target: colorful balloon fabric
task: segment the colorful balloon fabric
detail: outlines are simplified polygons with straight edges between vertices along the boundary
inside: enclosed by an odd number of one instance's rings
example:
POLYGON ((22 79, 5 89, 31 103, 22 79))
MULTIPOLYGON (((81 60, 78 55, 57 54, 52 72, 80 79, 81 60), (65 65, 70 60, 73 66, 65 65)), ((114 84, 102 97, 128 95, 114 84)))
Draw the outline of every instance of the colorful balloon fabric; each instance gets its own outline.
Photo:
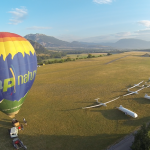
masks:
POLYGON ((20 108, 24 101, 34 81, 36 75, 37 69, 37 60, 34 48, 32 46, 29 41, 22 37, 16 34, 12 33, 4 32, 0 32, 0 110, 11 117, 12 117, 19 112, 20 108))

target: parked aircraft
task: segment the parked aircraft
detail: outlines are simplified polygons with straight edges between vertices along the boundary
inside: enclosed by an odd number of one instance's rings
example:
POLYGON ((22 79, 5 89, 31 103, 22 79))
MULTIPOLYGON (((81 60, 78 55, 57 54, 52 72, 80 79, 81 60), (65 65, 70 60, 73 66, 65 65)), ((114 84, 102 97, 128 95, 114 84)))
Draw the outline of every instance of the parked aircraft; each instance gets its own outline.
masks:
POLYGON ((138 116, 138 115, 130 110, 129 110, 125 108, 121 105, 118 107, 116 108, 125 113, 125 115, 128 115, 134 118, 137 118, 138 116))
POLYGON ((145 82, 145 86, 146 85, 148 86, 146 88, 150 87, 150 84, 147 84, 147 82, 145 82))
POLYGON ((150 87, 150 85, 146 85, 148 86, 146 88, 150 87))
POLYGON ((143 87, 145 85, 139 86, 142 82, 143 84, 143 81, 142 81, 137 84, 133 84, 135 85, 131 87, 126 90, 136 87, 143 87))
POLYGON ((122 96, 126 96, 134 94, 138 94, 138 91, 140 91, 146 87, 142 87, 142 88, 136 91, 131 91, 128 89, 127 88, 128 92, 131 92, 122 96))
POLYGON ((81 109, 92 108, 103 106, 108 106, 106 104, 116 100, 120 98, 121 97, 117 97, 117 98, 107 102, 103 103, 99 102, 98 99, 100 98, 95 99, 97 103, 100 103, 97 105, 95 105, 87 107, 84 107, 81 109))

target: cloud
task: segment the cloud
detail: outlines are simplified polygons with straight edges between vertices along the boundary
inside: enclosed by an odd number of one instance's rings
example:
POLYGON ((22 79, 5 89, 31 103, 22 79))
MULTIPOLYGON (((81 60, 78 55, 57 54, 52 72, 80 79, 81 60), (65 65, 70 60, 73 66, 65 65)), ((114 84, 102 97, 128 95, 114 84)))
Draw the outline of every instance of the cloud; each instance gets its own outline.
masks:
POLYGON ((150 35, 150 29, 145 29, 136 31, 134 32, 138 35, 150 35))
POLYGON ((93 2, 100 4, 108 4, 112 2, 112 0, 93 0, 93 2))
POLYGON ((52 27, 43 27, 35 26, 31 26, 33 27, 29 27, 25 29, 32 30, 39 30, 48 29, 52 29, 52 27))
POLYGON ((134 32, 137 38, 148 41, 150 41, 150 29, 149 28, 145 28, 147 29, 139 30, 134 32))
POLYGON ((20 7, 22 8, 16 8, 11 11, 8 12, 13 15, 12 16, 12 18, 8 21, 10 21, 9 24, 17 25, 18 24, 23 22, 23 21, 26 17, 28 13, 26 8, 24 7, 20 7))
POLYGON ((148 20, 140 20, 142 21, 138 21, 138 23, 143 25, 147 27, 150 27, 150 21, 148 20))
POLYGON ((118 32, 120 33, 116 33, 114 36, 118 38, 124 38, 132 36, 131 35, 131 33, 129 32, 118 32))

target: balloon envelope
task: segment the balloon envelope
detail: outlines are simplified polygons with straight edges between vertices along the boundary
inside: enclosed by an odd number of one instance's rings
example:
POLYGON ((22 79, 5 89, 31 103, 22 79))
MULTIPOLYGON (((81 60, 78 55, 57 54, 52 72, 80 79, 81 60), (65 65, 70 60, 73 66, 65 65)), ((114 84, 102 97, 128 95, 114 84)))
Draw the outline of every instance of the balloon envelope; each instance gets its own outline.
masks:
POLYGON ((32 46, 26 39, 16 34, 12 33, 4 32, 0 32, 0 110, 11 117, 14 117, 15 113, 16 115, 20 109, 20 108, 24 101, 26 96, 30 89, 34 81, 36 75, 37 67, 37 60, 34 48, 32 46))

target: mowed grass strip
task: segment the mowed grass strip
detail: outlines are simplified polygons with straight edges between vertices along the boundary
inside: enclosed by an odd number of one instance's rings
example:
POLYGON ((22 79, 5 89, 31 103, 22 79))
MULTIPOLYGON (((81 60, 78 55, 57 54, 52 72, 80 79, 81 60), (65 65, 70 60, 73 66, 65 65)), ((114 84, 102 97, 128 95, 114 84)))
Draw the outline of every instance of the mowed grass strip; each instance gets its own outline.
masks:
MULTIPOLYGON (((148 88, 140 91, 138 95, 131 95, 123 98, 122 95, 127 93, 126 89, 143 80, 147 81, 150 76, 149 72, 150 58, 142 57, 140 56, 146 53, 140 52, 126 52, 128 53, 117 54, 106 57, 103 57, 81 60, 59 64, 46 65, 42 67, 38 68, 36 79, 20 111, 16 117, 21 123, 24 116, 29 124, 23 128, 25 129, 19 132, 19 137, 30 150, 42 150, 40 149, 49 150, 49 149, 56 150, 100 150, 105 148, 126 135, 130 133, 145 122, 150 121, 150 101, 144 98, 144 94, 146 93, 150 95, 150 89, 148 88), (84 110, 81 108, 96 104, 94 99, 99 97, 101 102, 106 102, 115 98, 121 95, 120 99, 108 104, 108 107, 101 107, 84 110), (122 105, 138 114, 138 118, 134 119, 125 115, 117 109, 115 109, 121 105, 122 105), (118 60, 106 65, 106 63, 116 59, 118 60), (119 60, 120 57, 128 55, 130 55, 119 60)), ((11 120, 4 114, 0 113, 0 134, 2 141, 0 144, 0 148, 8 150, 13 149, 8 133, 7 128, 11 127, 11 120)))

